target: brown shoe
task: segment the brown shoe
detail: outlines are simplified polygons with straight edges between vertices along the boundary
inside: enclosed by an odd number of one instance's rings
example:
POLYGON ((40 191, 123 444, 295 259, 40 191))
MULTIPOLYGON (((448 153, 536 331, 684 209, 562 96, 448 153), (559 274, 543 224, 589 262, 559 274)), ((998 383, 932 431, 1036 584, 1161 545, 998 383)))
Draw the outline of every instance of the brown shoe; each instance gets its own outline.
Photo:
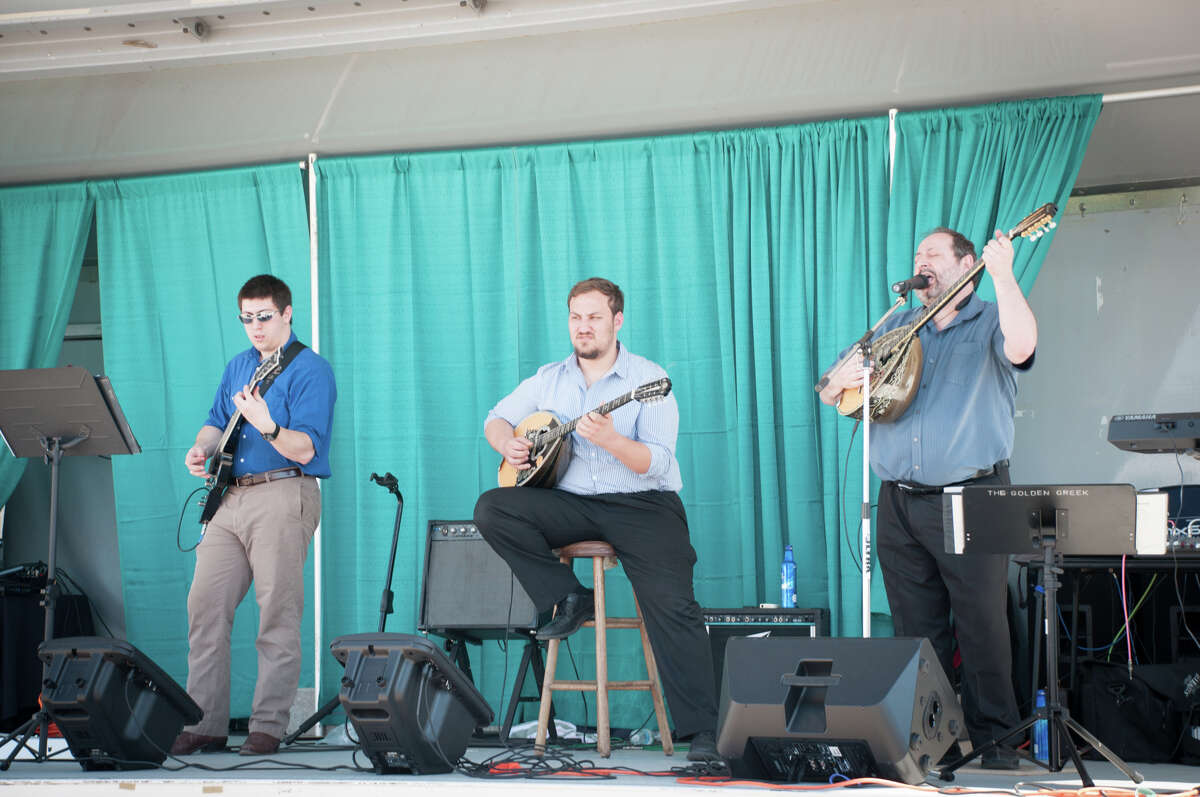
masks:
POLYGON ((264 732, 250 732, 246 739, 242 744, 238 754, 244 756, 255 755, 271 755, 277 752, 281 740, 264 732))
POLYGON ((191 732, 183 731, 178 736, 172 745, 170 752, 172 756, 179 756, 188 755, 199 752, 221 752, 226 748, 227 737, 218 737, 196 734, 191 732))

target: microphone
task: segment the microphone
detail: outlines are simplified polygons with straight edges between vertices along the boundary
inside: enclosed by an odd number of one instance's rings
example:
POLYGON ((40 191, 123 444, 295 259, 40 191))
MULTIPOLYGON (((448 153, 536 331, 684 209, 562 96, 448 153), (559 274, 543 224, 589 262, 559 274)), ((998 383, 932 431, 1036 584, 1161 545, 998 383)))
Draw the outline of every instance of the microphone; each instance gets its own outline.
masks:
POLYGON ((905 294, 914 289, 922 289, 928 286, 929 282, 929 277, 919 274, 905 280, 895 283, 891 286, 891 290, 895 293, 900 294, 905 294))

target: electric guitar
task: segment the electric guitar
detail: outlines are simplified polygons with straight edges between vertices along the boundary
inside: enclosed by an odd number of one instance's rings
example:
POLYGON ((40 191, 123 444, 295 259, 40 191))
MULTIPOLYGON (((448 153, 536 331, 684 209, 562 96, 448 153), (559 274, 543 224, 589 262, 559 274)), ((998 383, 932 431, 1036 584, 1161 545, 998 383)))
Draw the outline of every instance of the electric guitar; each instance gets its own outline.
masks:
MULTIPOLYGON (((498 472, 499 487, 523 486, 552 488, 565 472, 570 460, 570 436, 582 416, 562 425, 551 412, 541 411, 530 414, 514 429, 514 436, 527 438, 532 444, 529 453, 530 468, 522 470, 514 467, 502 458, 498 472)), ((592 412, 605 415, 631 401, 649 403, 666 397, 671 391, 671 379, 664 377, 644 384, 595 408, 592 412)))
MULTIPOLYGON (((238 439, 237 434, 243 423, 243 418, 240 410, 235 410, 226 427, 215 452, 209 461, 205 481, 206 492, 201 498, 199 503, 202 509, 200 523, 206 526, 215 514, 232 479, 234 452, 238 439)), ((281 370, 280 362, 283 352, 281 347, 271 354, 264 357, 252 375, 247 389, 251 393, 264 379, 281 370)))

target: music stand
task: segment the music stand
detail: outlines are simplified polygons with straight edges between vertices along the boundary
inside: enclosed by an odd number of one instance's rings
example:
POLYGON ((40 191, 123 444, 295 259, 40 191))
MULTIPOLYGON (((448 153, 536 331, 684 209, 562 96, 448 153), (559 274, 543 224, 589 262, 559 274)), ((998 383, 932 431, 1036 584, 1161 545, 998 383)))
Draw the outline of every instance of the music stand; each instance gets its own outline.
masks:
MULTIPOLYGON (((60 591, 56 576, 56 546, 59 468, 63 456, 134 454, 141 450, 129 427, 107 377, 96 377, 82 367, 68 366, 59 368, 0 371, 0 434, 11 453, 18 458, 42 457, 51 469, 47 582, 43 591, 44 623, 44 642, 54 638, 55 604, 60 591)), ((41 705, 32 717, 0 741, 0 747, 15 739, 20 739, 0 766, 5 771, 35 731, 40 739, 35 761, 46 761, 49 716, 41 705)), ((43 662, 43 681, 47 675, 48 663, 43 662)))
POLYGON ((1039 597, 1045 642, 1046 678, 1046 702, 1024 721, 937 772, 941 780, 953 780, 953 772, 986 751, 1026 732, 1039 719, 1048 720, 1048 761, 1031 760, 1052 772, 1060 772, 1065 764, 1061 744, 1065 744, 1085 788, 1094 785, 1071 739, 1071 732, 1090 745, 1136 784, 1144 778, 1072 717, 1061 702, 1058 684, 1058 627, 1055 619, 1061 555, 1120 555, 1137 553, 1136 520, 1137 501, 1131 484, 1092 484, 1088 485, 984 485, 946 488, 942 498, 946 549, 947 553, 1025 554, 1040 549, 1042 554, 1041 583, 1044 597, 1039 597))

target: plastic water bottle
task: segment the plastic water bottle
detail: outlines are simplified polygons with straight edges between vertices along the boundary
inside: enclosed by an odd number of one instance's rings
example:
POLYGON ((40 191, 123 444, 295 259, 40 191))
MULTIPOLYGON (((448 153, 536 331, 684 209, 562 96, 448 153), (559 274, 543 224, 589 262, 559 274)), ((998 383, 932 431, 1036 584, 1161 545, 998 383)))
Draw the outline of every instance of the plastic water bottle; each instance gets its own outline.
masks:
POLYGON ((630 736, 629 741, 631 745, 644 747, 653 743, 655 734, 650 730, 645 728, 641 728, 634 731, 630 736))
POLYGON ((784 550, 784 554, 781 569, 781 606, 785 608, 793 608, 796 604, 796 567, 794 559, 792 545, 787 545, 784 550))
MULTIPOLYGON (((1035 759, 1041 761, 1048 761, 1048 720, 1039 717, 1034 724, 1032 742, 1032 754, 1035 759)), ((1036 707, 1040 709, 1045 707, 1046 703, 1045 689, 1039 689, 1036 694, 1036 707)))

